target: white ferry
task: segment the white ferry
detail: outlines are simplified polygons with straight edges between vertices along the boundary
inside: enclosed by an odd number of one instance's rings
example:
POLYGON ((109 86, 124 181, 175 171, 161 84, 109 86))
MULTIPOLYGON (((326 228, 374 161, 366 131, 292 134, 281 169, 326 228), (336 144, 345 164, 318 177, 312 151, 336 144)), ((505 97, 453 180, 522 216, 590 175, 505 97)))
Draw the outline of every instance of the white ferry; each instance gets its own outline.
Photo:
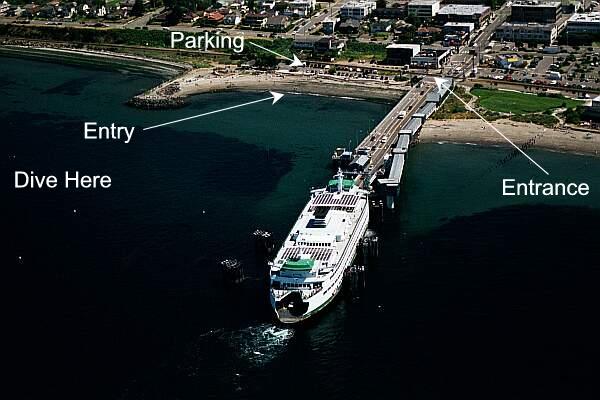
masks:
POLYGON ((335 178, 331 180, 326 188, 312 190, 310 199, 300 215, 270 266, 270 300, 278 319, 284 323, 295 323, 306 319, 315 314, 329 304, 341 289, 345 269, 353 262, 360 239, 364 236, 369 220, 368 191, 360 189, 355 185, 353 180, 344 179, 340 170, 335 178))

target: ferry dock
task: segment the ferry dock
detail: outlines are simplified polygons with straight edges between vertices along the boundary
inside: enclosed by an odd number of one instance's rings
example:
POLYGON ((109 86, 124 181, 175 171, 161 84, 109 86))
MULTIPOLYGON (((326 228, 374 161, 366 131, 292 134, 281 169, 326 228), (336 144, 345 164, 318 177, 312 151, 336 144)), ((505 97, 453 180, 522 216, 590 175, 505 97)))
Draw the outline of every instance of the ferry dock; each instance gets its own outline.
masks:
MULTIPOLYGON (((386 208, 391 209, 395 208, 396 199, 399 194, 404 166, 410 147, 417 141, 419 133, 423 124, 441 105, 449 93, 448 88, 438 88, 433 78, 427 77, 414 87, 402 98, 373 130, 352 150, 337 148, 332 157, 343 171, 346 176, 352 177, 358 186, 375 192, 385 198, 386 208)), ((451 87, 455 82, 449 82, 451 87)))

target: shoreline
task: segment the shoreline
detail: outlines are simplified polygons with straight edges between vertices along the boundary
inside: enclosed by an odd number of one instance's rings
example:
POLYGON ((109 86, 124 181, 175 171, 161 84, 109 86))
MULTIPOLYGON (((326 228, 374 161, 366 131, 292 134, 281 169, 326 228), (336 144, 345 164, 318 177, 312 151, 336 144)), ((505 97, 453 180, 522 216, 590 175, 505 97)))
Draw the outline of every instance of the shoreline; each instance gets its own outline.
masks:
MULTIPOLYGON (((145 109, 163 109, 187 106, 187 98, 205 93, 236 92, 251 92, 280 91, 289 94, 323 96, 355 100, 376 101, 390 103, 400 100, 408 90, 402 85, 386 86, 367 81, 357 82, 332 78, 280 72, 253 74, 216 74, 216 68, 193 69, 189 66, 167 61, 105 51, 27 46, 1 45, 0 50, 5 49, 10 53, 18 57, 41 55, 51 59, 66 61, 98 59, 121 61, 129 65, 146 66, 143 72, 166 73, 171 77, 158 85, 131 99, 129 105, 145 109), (140 98, 143 102, 139 104, 130 104, 140 98), (179 87, 175 90, 173 84, 179 87)), ((535 142, 531 147, 557 152, 600 157, 600 134, 572 129, 554 129, 528 123, 522 123, 502 119, 492 122, 510 139, 518 146, 524 145, 535 136, 535 142)), ((433 120, 429 119, 424 125, 419 136, 420 143, 437 143, 442 142, 499 147, 511 147, 508 143, 479 120, 433 120)))
MULTIPOLYGON (((505 119, 500 119, 492 122, 501 132, 518 146, 526 149, 532 148, 563 153, 600 157, 600 132, 596 133, 567 129, 553 129, 528 123, 516 122, 505 119)), ((512 148, 508 143, 488 126, 480 120, 471 119, 469 120, 428 120, 424 125, 420 133, 419 139, 420 143, 448 143, 512 148)))
POLYGON ((163 76, 173 77, 181 74, 192 68, 188 65, 169 61, 122 53, 113 52, 104 50, 95 50, 83 48, 69 48, 61 46, 55 47, 48 47, 46 42, 37 46, 33 40, 26 44, 0 44, 0 55, 4 54, 9 57, 13 56, 19 58, 42 59, 46 61, 57 61, 72 62, 79 61, 83 62, 98 61, 106 65, 115 66, 111 61, 117 61, 127 66, 136 66, 141 67, 146 71, 158 73, 163 76))
POLYGON ((190 70, 135 97, 136 101, 146 104, 172 102, 179 102, 193 96, 209 93, 230 92, 255 92, 276 91, 297 94, 317 95, 360 100, 383 101, 387 103, 399 101, 408 90, 405 85, 386 85, 370 80, 356 80, 350 81, 327 76, 317 76, 285 71, 263 72, 247 72, 241 73, 228 66, 223 68, 206 68, 190 70))

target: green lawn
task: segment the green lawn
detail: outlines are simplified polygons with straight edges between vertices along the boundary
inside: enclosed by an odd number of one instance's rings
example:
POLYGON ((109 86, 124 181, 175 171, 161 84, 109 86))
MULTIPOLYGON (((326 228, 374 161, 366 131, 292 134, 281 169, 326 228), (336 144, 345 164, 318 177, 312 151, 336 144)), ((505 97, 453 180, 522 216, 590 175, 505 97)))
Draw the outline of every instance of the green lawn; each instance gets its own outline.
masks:
POLYGON ((519 114, 523 114, 540 112, 565 106, 569 108, 573 108, 581 104, 581 102, 561 97, 540 96, 508 91, 504 91, 480 88, 471 89, 471 94, 475 95, 479 97, 479 105, 491 111, 519 114))
POLYGON ((342 59, 347 59, 351 58, 358 59, 372 59, 381 60, 385 59, 386 55, 386 46, 382 44, 372 43, 367 43, 355 41, 348 41, 346 45, 346 49, 342 53, 340 57, 342 59))

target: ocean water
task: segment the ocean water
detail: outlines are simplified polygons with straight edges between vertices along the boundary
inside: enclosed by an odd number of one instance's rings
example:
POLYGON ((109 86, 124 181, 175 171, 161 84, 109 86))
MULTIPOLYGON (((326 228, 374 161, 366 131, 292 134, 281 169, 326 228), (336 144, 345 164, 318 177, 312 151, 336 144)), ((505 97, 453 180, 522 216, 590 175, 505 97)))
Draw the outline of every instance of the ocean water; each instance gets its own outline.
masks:
POLYGON ((531 156, 552 173, 546 178, 520 156, 500 168, 491 168, 511 150, 444 144, 419 145, 410 151, 398 207, 376 228, 381 238, 380 258, 368 271, 366 289, 357 297, 342 297, 308 324, 291 328, 275 324, 268 302, 266 266, 256 261, 251 233, 256 228, 269 229, 281 240, 306 202, 308 189, 323 183, 332 173, 327 163, 333 148, 354 143, 390 109, 388 104, 289 94, 273 107, 267 102, 135 135, 131 143, 83 140, 84 121, 143 127, 262 98, 266 93, 238 93, 198 96, 184 110, 140 111, 123 105, 129 97, 159 82, 163 78, 130 68, 95 68, 5 57, 0 59, 0 83, 3 150, 2 166, 7 187, 2 201, 8 223, 8 363, 19 398, 160 399, 237 398, 351 399, 374 398, 598 398, 598 315, 600 266, 597 231, 600 221, 600 161, 594 158, 531 150, 531 156), (112 175, 113 185, 109 190, 79 191, 52 190, 18 191, 11 189, 13 170, 60 175, 66 170, 112 175), (500 197, 501 178, 587 182, 592 192, 587 198, 528 199, 500 197), (247 280, 239 287, 225 287, 216 263, 227 256, 243 261, 247 280))

